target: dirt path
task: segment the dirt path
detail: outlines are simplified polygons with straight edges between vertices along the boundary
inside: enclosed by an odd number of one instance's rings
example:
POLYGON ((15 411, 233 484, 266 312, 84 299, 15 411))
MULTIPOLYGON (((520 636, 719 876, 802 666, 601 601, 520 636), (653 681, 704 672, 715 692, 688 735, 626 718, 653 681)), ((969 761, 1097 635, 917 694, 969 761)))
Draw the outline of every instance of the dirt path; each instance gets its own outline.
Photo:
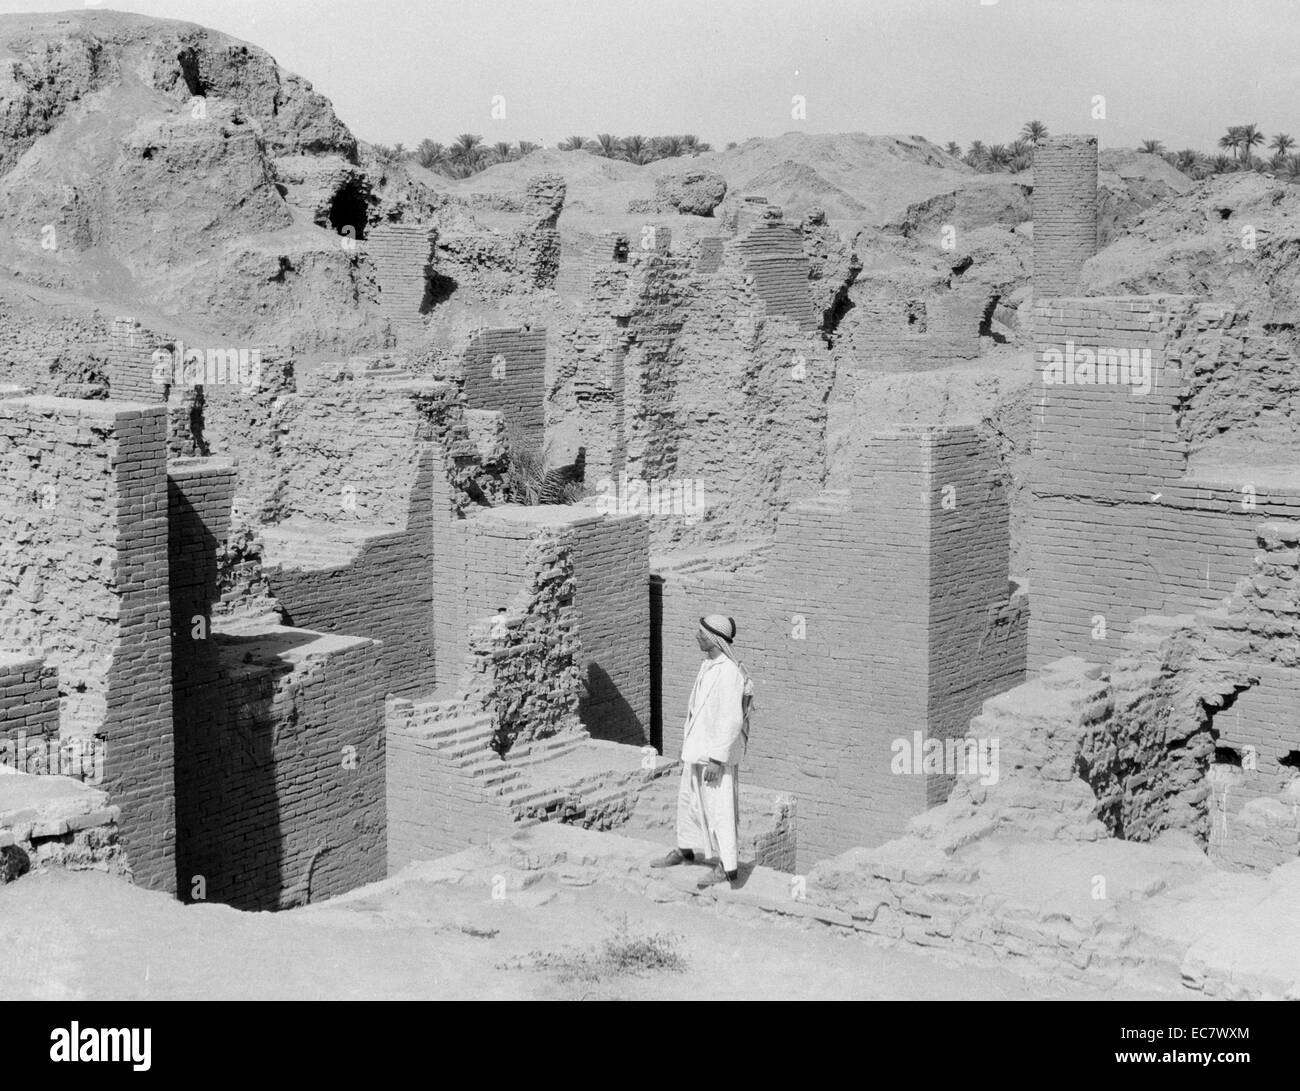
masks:
POLYGON ((328 904, 276 914, 239 912, 223 906, 187 906, 96 873, 55 872, 26 877, 0 889, 0 996, 9 999, 187 999, 191 998, 446 999, 814 999, 1065 999, 1142 998, 1141 994, 1104 992, 1075 985, 1028 981, 1004 970, 976 968, 775 921, 737 921, 697 905, 665 904, 602 886, 570 887, 541 883, 495 901, 484 887, 409 880, 335 906, 328 904), (566 979, 557 970, 528 968, 534 953, 593 952, 618 931, 625 914, 630 935, 671 934, 684 968, 566 979))

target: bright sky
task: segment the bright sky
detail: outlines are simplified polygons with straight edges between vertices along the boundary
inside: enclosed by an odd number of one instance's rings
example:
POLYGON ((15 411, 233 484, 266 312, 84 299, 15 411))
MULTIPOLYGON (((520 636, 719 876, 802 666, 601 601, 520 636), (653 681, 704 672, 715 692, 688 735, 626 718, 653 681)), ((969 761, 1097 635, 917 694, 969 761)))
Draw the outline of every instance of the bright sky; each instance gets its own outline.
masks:
MULTIPOLYGON (((918 133, 938 142, 1010 142, 1028 118, 1041 119, 1052 132, 1096 132, 1103 146, 1135 145, 1147 137, 1209 151, 1229 124, 1256 122, 1267 134, 1300 132, 1300 0, 85 0, 87 7, 109 7, 202 23, 262 46, 332 100, 339 115, 362 140, 413 145, 426 136, 445 142, 468 130, 494 141, 527 139, 551 145, 568 135, 694 133, 716 145, 798 129, 816 132, 918 133), (794 95, 806 99, 806 120, 792 117, 794 95), (1105 119, 1093 118, 1095 95, 1105 95, 1105 119), (492 117, 494 95, 504 97, 504 118, 492 117)), ((0 11, 65 11, 70 0, 0 0, 0 11)))

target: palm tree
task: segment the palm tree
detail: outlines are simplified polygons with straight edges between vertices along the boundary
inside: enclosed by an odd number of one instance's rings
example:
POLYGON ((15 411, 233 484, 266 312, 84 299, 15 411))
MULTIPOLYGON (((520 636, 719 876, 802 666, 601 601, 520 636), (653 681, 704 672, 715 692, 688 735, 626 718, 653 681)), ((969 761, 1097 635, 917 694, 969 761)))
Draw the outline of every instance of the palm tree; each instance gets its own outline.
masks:
POLYGON ((1234 161, 1237 157, 1238 149, 1242 139, 1242 130, 1240 126, 1230 126, 1225 135, 1220 138, 1218 142, 1218 147, 1222 149, 1231 149, 1234 161))
POLYGON ((1288 180, 1295 181, 1300 181, 1300 155, 1296 154, 1292 154, 1287 157, 1285 172, 1288 180))
POLYGON ((620 144, 620 139, 608 133, 603 133, 596 136, 594 146, 591 150, 597 155, 608 158, 614 158, 618 155, 620 144))
POLYGON ((682 154, 691 156, 710 151, 712 150, 710 143, 702 141, 694 134, 685 134, 681 137, 682 147, 682 154))
POLYGON ((482 146, 483 136, 468 133, 464 133, 459 135, 450 150, 450 158, 460 167, 469 167, 469 173, 473 173, 478 169, 486 151, 482 146))
POLYGON ((495 143, 492 147, 490 153, 496 162, 505 162, 513 159, 511 143, 502 141, 495 143))
POLYGON ((964 161, 978 170, 982 170, 987 154, 984 144, 980 140, 976 140, 971 143, 964 161))
POLYGON ((1225 155, 1220 154, 1212 158, 1208 163, 1212 173, 1219 174, 1230 172, 1237 168, 1236 162, 1225 155))
POLYGON ((1296 141, 1289 134, 1283 133, 1278 133, 1273 137, 1269 146, 1274 150, 1277 156, 1285 159, 1288 154, 1290 149, 1296 145, 1296 141))
POLYGON ((621 158, 638 165, 642 165, 650 161, 651 157, 649 145, 645 138, 639 135, 635 135, 624 138, 621 142, 621 158))
POLYGON ((415 151, 415 157, 420 166, 432 170, 436 170, 447 162, 448 158, 447 149, 439 142, 426 138, 420 142, 415 151))
POLYGON ((1010 163, 1012 156, 1008 148, 1001 144, 996 144, 989 147, 987 151, 987 161, 991 170, 996 172, 1005 169, 1010 163))
POLYGON ((515 158, 521 158, 539 149, 540 145, 532 141, 520 140, 516 146, 515 158))
POLYGON ((1023 151, 1019 153, 1012 155, 1008 163, 1008 168, 1011 172, 1018 173, 1033 168, 1033 156, 1031 152, 1027 151, 1023 151))
POLYGON ((1245 161, 1249 164, 1252 158, 1252 150, 1255 146, 1264 144, 1266 139, 1264 135, 1255 124, 1251 123, 1239 127, 1241 135, 1241 143, 1243 148, 1245 161))
POLYGON ((962 157, 962 152, 959 144, 953 141, 949 141, 946 146, 945 151, 954 158, 959 159, 962 157))
POLYGON ((565 140, 560 142, 557 150, 566 151, 582 150, 586 145, 586 139, 581 136, 570 136, 565 140))
POLYGON ((1160 140, 1152 139, 1145 139, 1142 143, 1138 150, 1141 152, 1151 154, 1162 154, 1164 150, 1163 144, 1160 140))
POLYGON ((683 146, 682 139, 678 136, 669 135, 652 138, 651 146, 657 158, 669 158, 682 156, 683 146))
POLYGON ((1043 122, 1036 120, 1025 122, 1020 136, 1030 144, 1036 147, 1049 136, 1048 130, 1043 122))
POLYGON ((1200 162, 1201 158, 1199 153, 1193 149, 1185 148, 1175 154, 1173 165, 1182 172, 1191 176, 1200 162))

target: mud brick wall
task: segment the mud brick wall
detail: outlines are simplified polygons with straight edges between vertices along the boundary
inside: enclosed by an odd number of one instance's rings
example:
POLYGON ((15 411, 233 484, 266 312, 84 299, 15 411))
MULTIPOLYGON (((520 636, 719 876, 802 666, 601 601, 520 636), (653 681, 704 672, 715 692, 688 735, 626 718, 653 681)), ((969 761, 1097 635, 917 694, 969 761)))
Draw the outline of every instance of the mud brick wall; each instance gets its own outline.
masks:
POLYGON ((853 347, 853 359, 847 363, 850 369, 868 372, 923 371, 945 368, 980 355, 980 329, 985 301, 979 294, 949 292, 920 299, 889 298, 859 300, 844 321, 842 331, 853 347))
POLYGON ((274 628, 253 635, 220 634, 214 639, 221 666, 214 682, 177 691, 184 710, 177 723, 177 777, 181 895, 191 901, 197 895, 196 877, 202 877, 205 899, 248 909, 276 909, 316 901, 382 878, 385 873, 385 836, 383 699, 378 645, 369 640, 274 628))
POLYGON ((355 539, 342 538, 343 556, 332 555, 328 527, 309 524, 303 527, 270 528, 262 533, 267 546, 263 569, 271 590, 292 625, 319 631, 370 637, 381 642, 380 693, 415 693, 432 687, 436 676, 434 621, 435 578, 431 570, 435 551, 433 489, 435 479, 446 484, 438 446, 427 442, 407 449, 398 468, 390 465, 384 474, 403 480, 408 505, 402 529, 390 532, 377 527, 355 539))
POLYGON ((390 874, 414 860, 427 860, 462 850, 468 845, 506 838, 516 829, 508 805, 488 799, 481 782, 468 771, 458 769, 441 753, 437 743, 390 721, 386 734, 387 866, 390 874))
POLYGON ((372 229, 363 245, 366 254, 375 267, 380 293, 380 312, 399 336, 421 329, 426 306, 437 231, 430 225, 384 224, 372 229))
POLYGON ((492 716, 492 748, 504 757, 514 746, 529 744, 576 728, 581 676, 578 664, 573 601, 574 578, 570 535, 545 528, 528 541, 523 562, 525 576, 506 613, 472 624, 468 642, 469 687, 478 706, 492 716))
POLYGON ((45 661, 58 671, 61 694, 60 733, 63 737, 100 735, 106 743, 104 787, 121 810, 124 840, 142 886, 175 890, 167 535, 166 414, 162 407, 37 397, 0 400, 0 518, 5 522, 0 555, 0 640, 6 650, 44 653, 45 661))
POLYGON ((421 423, 421 411, 413 389, 391 388, 349 378, 347 373, 325 371, 304 380, 299 394, 283 403, 279 448, 281 481, 279 507, 285 518, 299 517, 333 524, 399 527, 404 524, 411 499, 411 457, 421 423))
POLYGON ((169 527, 169 586, 172 626, 173 674, 189 669, 190 648, 210 636, 212 605, 217 597, 218 553, 228 533, 237 475, 233 464, 221 459, 188 459, 172 461, 168 467, 169 527))
POLYGON ((154 361, 152 354, 161 342, 156 335, 145 329, 132 317, 118 317, 112 323, 109 330, 108 373, 110 395, 114 400, 156 403, 165 400, 166 387, 153 382, 154 361))
MULTIPOLYGON (((925 498, 929 511, 929 687, 927 717, 930 735, 943 739, 968 737, 971 720, 986 698, 1023 681, 1027 633, 1024 614, 1018 615, 1007 601, 1010 558, 1010 511, 997 452, 981 440, 973 427, 952 430, 931 446, 929 473, 933 485, 925 498)), ((943 802, 951 792, 955 777, 929 776, 928 791, 932 805, 943 802)))
POLYGON ((1271 484, 1268 470, 1214 463, 1195 470, 1189 460, 1204 428, 1185 412, 1197 390, 1207 343, 1218 345, 1219 334, 1186 297, 1054 299, 1035 306, 1035 340, 1040 372, 1048 367, 1047 354, 1073 342, 1075 348, 1149 350, 1151 390, 1143 395, 1120 383, 1042 384, 1033 409, 1032 518, 1029 530, 1031 609, 1029 656, 1031 668, 1067 654, 1099 662, 1113 658, 1135 619, 1146 613, 1180 613, 1214 605, 1248 572, 1258 529, 1265 520, 1297 518, 1300 495, 1283 474, 1271 484))
POLYGON ((716 272, 721 265, 723 258, 725 239, 720 236, 717 237, 708 237, 701 239, 699 253, 695 267, 695 272, 702 275, 708 275, 716 272))
POLYGON ((747 273, 752 277, 754 290, 763 302, 769 315, 786 317, 803 330, 815 329, 817 322, 809 288, 809 265, 798 230, 779 222, 764 221, 757 224, 733 244, 741 256, 747 273))
POLYGON ((58 684, 57 671, 44 663, 42 659, 25 654, 0 652, 0 763, 6 760, 5 743, 17 745, 28 739, 58 738, 59 732, 58 684))
POLYGON ((545 329, 488 329, 479 334, 466 349, 464 361, 466 408, 501 411, 514 442, 526 448, 540 449, 545 441, 544 422, 546 335, 545 329))
POLYGON ((1089 135, 1061 135, 1047 138, 1034 151, 1033 222, 1033 278, 1035 296, 1039 299, 1078 294, 1082 265, 1097 252, 1097 174, 1098 152, 1097 137, 1089 135))
POLYGON ((718 611, 735 617, 740 631, 735 650, 757 684, 749 756, 741 776, 797 797, 800 811, 799 866, 854 845, 881 843, 901 833, 907 821, 947 789, 945 778, 892 772, 893 740, 955 732, 978 711, 981 698, 1020 678, 1024 610, 1007 603, 1008 547, 993 454, 980 450, 969 427, 943 430, 910 430, 871 438, 858 465, 852 492, 829 492, 785 510, 770 553, 763 562, 729 570, 662 571, 652 609, 652 653, 659 667, 656 704, 662 718, 664 754, 678 754, 686 703, 700 658, 692 640, 699 615, 718 611), (943 484, 956 485, 957 507, 943 509, 943 484), (992 520, 988 531, 971 532, 985 516, 992 520), (945 638, 944 630, 955 627, 962 638, 945 638))
POLYGON ((593 737, 640 745, 650 742, 649 610, 649 534, 645 520, 636 515, 586 520, 573 525, 572 557, 575 604, 585 686, 578 711, 583 724, 593 737))
POLYGON ((295 389, 294 356, 282 348, 267 345, 261 349, 260 381, 255 389, 247 391, 235 385, 206 385, 202 392, 201 434, 197 437, 197 454, 228 458, 236 465, 239 474, 235 508, 237 523, 282 517, 279 505, 286 470, 281 444, 291 425, 295 389))
MULTIPOLYGON (((562 506, 517 507, 511 505, 476 513, 451 526, 459 541, 454 563, 437 563, 433 574, 440 685, 457 682, 467 668, 466 680, 491 704, 509 689, 507 677, 520 679, 521 691, 504 703, 527 706, 528 672, 536 674, 538 657, 545 647, 573 644, 574 670, 587 687, 577 708, 583 725, 597 738, 634 743, 649 741, 648 535, 642 517, 592 514, 591 508, 562 506), (517 628, 530 616, 547 631, 541 636, 524 641, 517 628), (517 652, 524 657, 513 667, 489 666, 484 657, 503 661, 517 652)), ((546 705, 555 711, 524 726, 524 740, 552 733, 571 711, 562 695, 546 705)), ((552 664, 544 674, 561 670, 552 664)))

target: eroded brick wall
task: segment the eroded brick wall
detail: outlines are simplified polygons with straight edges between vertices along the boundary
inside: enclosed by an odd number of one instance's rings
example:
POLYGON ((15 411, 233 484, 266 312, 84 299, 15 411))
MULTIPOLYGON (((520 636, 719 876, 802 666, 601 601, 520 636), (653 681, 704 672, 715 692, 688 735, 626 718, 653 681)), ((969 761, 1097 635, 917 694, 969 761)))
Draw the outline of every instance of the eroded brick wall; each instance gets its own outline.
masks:
POLYGON ((1078 294, 1082 265, 1097 252, 1097 140, 1096 136, 1071 134, 1048 137, 1034 151, 1034 184, 1032 197, 1034 266, 1033 271, 1035 297, 1041 300, 1049 297, 1072 296, 1078 294))
POLYGON ((908 820, 946 790, 945 780, 920 771, 901 776, 892 770, 894 740, 959 732, 985 697, 1022 676, 1023 610, 1007 603, 1007 541, 993 454, 980 450, 972 429, 918 430, 870 438, 850 492, 828 492, 783 512, 771 552, 763 562, 729 571, 665 570, 652 613, 659 627, 652 637, 659 668, 657 703, 662 718, 664 754, 678 754, 686 704, 700 658, 693 638, 699 615, 720 612, 737 618, 737 655, 755 679, 757 690, 748 760, 741 775, 799 799, 801 866, 856 844, 877 844, 901 834, 908 820), (943 485, 954 485, 955 507, 945 507, 943 485), (989 529, 970 533, 987 516, 989 529), (945 638, 951 628, 965 638, 945 638))
POLYGON ((175 890, 174 805, 168 585, 166 454, 167 430, 165 409, 135 404, 38 397, 0 399, 0 462, 6 469, 0 488, 0 518, 6 521, 0 555, 0 641, 7 650, 39 654, 59 672, 61 736, 103 739, 105 757, 103 787, 122 812, 122 835, 139 883, 155 889, 175 890))
POLYGON ((378 645, 371 640, 272 627, 260 633, 215 634, 212 643, 217 663, 214 676, 176 694, 186 710, 177 725, 177 776, 181 895, 189 900, 220 901, 243 909, 272 909, 306 904, 382 878, 385 873, 384 749, 382 673, 378 645))
POLYGON ((407 224, 383 224, 370 230, 364 245, 366 255, 374 266, 380 290, 380 311, 400 338, 420 331, 423 327, 423 312, 426 308, 437 230, 429 225, 407 224))
POLYGON ((485 329, 468 346, 464 359, 466 408, 501 411, 513 443, 540 451, 544 441, 544 421, 546 329, 503 329, 485 329))
POLYGON ((1256 534, 1263 521, 1300 516, 1300 494, 1277 471, 1228 461, 1197 468, 1189 458, 1206 437, 1203 411, 1189 416, 1187 408, 1218 397, 1205 381, 1206 357, 1216 357, 1222 333, 1187 297, 1127 297, 1052 300, 1035 306, 1035 339, 1041 387, 1033 408, 1032 507, 1028 550, 1032 599, 1029 662, 1034 667, 1066 654, 1108 662, 1135 619, 1146 613, 1179 613, 1215 604, 1248 571, 1256 534), (1085 353, 1106 359, 1106 378, 1112 377, 1110 352, 1139 353, 1150 365, 1148 382, 1041 382, 1045 371, 1056 377, 1056 352, 1085 353))

